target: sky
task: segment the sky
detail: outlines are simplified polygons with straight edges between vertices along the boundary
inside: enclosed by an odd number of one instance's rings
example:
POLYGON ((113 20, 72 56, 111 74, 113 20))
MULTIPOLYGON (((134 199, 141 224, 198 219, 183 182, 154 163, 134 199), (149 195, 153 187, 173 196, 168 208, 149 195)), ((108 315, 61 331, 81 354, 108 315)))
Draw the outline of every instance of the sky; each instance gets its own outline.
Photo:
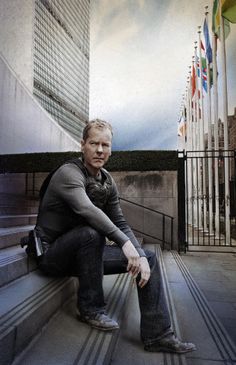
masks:
MULTIPOLYGON (((209 6, 209 27, 210 25, 213 0, 146 0, 91 0, 90 41, 90 119, 99 118, 107 120, 113 125, 114 131, 113 150, 148 150, 153 149, 160 150, 177 149, 177 122, 179 118, 183 94, 186 88, 188 74, 194 52, 194 42, 198 40, 198 26, 203 24, 205 15, 205 5, 209 6)), ((230 34, 227 40, 227 61, 228 66, 229 106, 229 114, 233 114, 236 106, 236 48, 236 24, 232 24, 230 34)))

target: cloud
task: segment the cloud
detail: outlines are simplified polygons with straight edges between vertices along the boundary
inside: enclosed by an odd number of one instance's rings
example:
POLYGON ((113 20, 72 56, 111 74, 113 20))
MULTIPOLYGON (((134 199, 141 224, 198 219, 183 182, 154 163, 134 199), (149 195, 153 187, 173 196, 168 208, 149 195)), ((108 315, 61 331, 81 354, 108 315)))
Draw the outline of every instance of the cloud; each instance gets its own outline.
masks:
MULTIPOLYGON (((202 0, 191 2, 184 0, 175 1, 171 0, 151 0, 147 1, 141 0, 96 0, 92 2, 93 11, 91 18, 90 107, 90 118, 99 117, 110 120, 118 131, 115 147, 129 148, 129 146, 143 148, 152 146, 176 148, 177 140, 177 123, 182 96, 185 90, 189 68, 194 50, 194 42, 198 37, 197 26, 204 22, 204 5, 212 5, 210 0, 202 0), (149 126, 153 123, 153 134, 148 135, 149 126)), ((230 50, 230 62, 235 64, 235 51, 230 50)), ((233 88, 236 71, 229 81, 229 85, 233 88)), ((228 100, 235 100, 236 89, 228 100)), ((227 42, 231 44, 230 37, 227 42)))
MULTIPOLYGON (((130 8, 126 6, 128 1, 124 0, 118 0, 120 1, 113 0, 112 5, 110 1, 106 0, 96 1, 93 5, 94 12, 96 12, 96 17, 93 13, 92 18, 97 20, 95 22, 91 22, 91 43, 95 49, 100 47, 109 49, 109 47, 115 48, 119 48, 123 46, 137 34, 140 30, 140 26, 135 20, 130 8)), ((139 6, 141 6, 142 0, 139 6)))

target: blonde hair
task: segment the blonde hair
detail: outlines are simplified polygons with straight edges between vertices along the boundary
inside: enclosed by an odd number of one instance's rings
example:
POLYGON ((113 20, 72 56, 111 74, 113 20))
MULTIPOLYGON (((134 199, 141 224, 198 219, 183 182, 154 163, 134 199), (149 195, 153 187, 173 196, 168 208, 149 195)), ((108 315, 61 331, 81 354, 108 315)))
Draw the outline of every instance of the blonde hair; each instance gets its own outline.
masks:
POLYGON ((99 129, 104 129, 106 128, 110 130, 112 137, 113 135, 113 130, 111 124, 107 122, 100 119, 93 119, 95 120, 88 121, 85 127, 84 126, 83 135, 83 139, 85 142, 89 135, 89 130, 93 127, 99 129))

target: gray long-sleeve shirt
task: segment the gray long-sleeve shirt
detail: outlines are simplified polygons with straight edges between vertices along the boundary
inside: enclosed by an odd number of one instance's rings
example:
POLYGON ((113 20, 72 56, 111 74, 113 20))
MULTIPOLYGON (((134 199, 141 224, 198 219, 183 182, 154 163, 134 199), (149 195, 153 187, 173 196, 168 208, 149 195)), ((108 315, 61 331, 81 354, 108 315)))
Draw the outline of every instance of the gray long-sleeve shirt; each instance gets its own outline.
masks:
POLYGON ((86 181, 87 177, 77 165, 72 163, 69 163, 62 166, 53 174, 40 206, 37 222, 37 229, 42 239, 50 243, 54 241, 59 236, 69 230, 78 225, 90 225, 102 234, 122 247, 125 242, 130 239, 137 250, 140 256, 145 256, 144 252, 141 248, 139 243, 125 220, 121 209, 116 184, 110 175, 112 182, 108 199, 103 209, 97 208, 90 199, 86 191, 86 181))

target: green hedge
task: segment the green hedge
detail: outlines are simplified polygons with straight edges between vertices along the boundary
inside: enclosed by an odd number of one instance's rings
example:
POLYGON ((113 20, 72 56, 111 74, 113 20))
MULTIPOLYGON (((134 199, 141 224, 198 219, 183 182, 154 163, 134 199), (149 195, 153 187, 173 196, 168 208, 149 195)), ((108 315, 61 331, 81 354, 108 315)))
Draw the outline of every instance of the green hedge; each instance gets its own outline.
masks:
MULTIPOLYGON (((106 167, 109 171, 166 171, 177 170, 177 151, 114 151, 107 164, 106 167)), ((9 155, 0 155, 0 173, 41 172, 48 172, 60 165, 67 160, 81 156, 81 153, 77 152, 60 152, 56 153, 32 153, 9 155)))

